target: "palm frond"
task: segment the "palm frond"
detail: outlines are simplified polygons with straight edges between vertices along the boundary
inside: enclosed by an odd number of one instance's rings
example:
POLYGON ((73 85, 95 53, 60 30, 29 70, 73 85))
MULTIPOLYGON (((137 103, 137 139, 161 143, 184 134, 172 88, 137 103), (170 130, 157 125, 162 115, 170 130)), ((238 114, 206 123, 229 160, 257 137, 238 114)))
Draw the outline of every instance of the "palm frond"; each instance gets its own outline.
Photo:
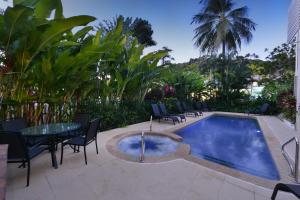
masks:
POLYGON ((202 0, 199 2, 203 5, 203 9, 200 12, 193 16, 191 24, 198 25, 194 30, 195 35, 193 39, 195 40, 195 46, 199 47, 202 52, 206 52, 211 53, 217 51, 224 45, 227 50, 231 51, 235 51, 241 48, 242 43, 243 39, 247 44, 251 41, 253 36, 251 32, 255 31, 256 24, 252 20, 247 17, 248 13, 248 7, 244 6, 239 8, 234 8, 234 4, 233 0, 202 0))

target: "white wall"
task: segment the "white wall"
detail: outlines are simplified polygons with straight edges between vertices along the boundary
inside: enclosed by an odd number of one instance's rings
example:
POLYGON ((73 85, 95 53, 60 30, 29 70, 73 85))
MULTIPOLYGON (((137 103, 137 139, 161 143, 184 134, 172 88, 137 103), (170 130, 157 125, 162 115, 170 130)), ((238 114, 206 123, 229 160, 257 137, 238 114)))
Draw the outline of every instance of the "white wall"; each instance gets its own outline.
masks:
POLYGON ((300 0, 292 0, 290 6, 289 10, 288 37, 288 42, 293 42, 294 39, 296 39, 296 59, 295 74, 295 78, 294 93, 297 99, 297 110, 298 112, 297 117, 296 128, 299 135, 300 136, 300 85, 300 0))
POLYGON ((296 59, 295 76, 295 88, 294 88, 296 99, 297 97, 297 105, 296 103, 297 111, 297 117, 296 128, 300 136, 300 31, 298 31, 296 37, 296 59))

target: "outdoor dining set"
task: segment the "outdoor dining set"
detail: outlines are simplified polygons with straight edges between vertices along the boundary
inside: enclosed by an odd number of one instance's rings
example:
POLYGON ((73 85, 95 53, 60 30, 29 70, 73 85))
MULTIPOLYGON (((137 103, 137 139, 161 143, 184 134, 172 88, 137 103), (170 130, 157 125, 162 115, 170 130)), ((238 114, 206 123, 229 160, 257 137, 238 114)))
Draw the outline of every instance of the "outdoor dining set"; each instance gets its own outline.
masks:
POLYGON ((80 147, 83 147, 83 151, 85 160, 85 164, 87 164, 86 146, 95 141, 97 154, 98 154, 97 137, 97 132, 100 126, 100 119, 98 118, 90 120, 90 115, 86 113, 76 113, 72 122, 64 123, 58 123, 44 124, 36 126, 27 126, 26 120, 23 118, 12 119, 7 121, 0 121, 0 144, 8 144, 8 148, 7 163, 20 163, 19 168, 27 168, 27 186, 29 186, 30 176, 30 160, 45 151, 50 153, 52 165, 56 170, 58 167, 56 153, 59 145, 61 149, 60 165, 63 161, 64 146, 68 145, 72 148, 74 152, 80 152, 80 147))

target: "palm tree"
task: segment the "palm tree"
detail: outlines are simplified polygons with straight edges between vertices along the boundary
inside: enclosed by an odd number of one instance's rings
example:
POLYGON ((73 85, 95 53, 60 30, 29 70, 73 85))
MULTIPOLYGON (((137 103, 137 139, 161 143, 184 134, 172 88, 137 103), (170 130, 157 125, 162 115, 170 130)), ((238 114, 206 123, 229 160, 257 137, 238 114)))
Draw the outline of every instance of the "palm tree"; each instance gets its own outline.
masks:
POLYGON ((247 18, 248 9, 246 6, 238 8, 234 8, 235 3, 231 0, 203 0, 199 2, 204 5, 203 10, 197 14, 193 16, 192 24, 197 24, 198 26, 195 30, 195 35, 194 37, 196 46, 199 47, 202 52, 207 52, 212 53, 217 51, 222 47, 222 55, 224 59, 227 51, 236 51, 241 48, 242 39, 249 43, 252 38, 252 31, 254 31, 256 25, 251 19, 247 18))

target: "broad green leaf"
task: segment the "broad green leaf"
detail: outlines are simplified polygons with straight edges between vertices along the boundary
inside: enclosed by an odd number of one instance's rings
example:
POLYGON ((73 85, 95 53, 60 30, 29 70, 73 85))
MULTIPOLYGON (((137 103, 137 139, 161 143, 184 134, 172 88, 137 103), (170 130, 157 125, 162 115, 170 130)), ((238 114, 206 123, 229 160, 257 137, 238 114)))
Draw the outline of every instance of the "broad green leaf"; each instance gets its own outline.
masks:
POLYGON ((21 5, 29 7, 34 7, 35 4, 41 0, 13 0, 13 4, 14 6, 19 5, 21 5))
POLYGON ((31 58, 30 59, 27 65, 31 62, 34 57, 46 46, 58 36, 71 29, 77 26, 80 26, 85 25, 95 20, 95 18, 90 16, 86 16, 82 15, 83 16, 76 16, 68 18, 63 19, 53 20, 50 25, 50 28, 49 28, 43 33, 42 34, 39 41, 35 44, 35 48, 31 58))
POLYGON ((13 0, 13 4, 14 6, 19 5, 21 5, 33 8, 35 9, 35 16, 38 18, 44 19, 49 18, 53 10, 55 10, 55 19, 63 18, 63 9, 62 5, 61 0, 13 0))
POLYGON ((102 32, 98 31, 95 36, 94 39, 93 44, 95 45, 99 45, 100 43, 101 33, 102 32))
POLYGON ((0 31, 0 38, 1 38, 5 37, 3 36, 4 32, 3 27, 4 29, 4 16, 2 15, 0 15, 0 28, 1 26, 0 31))
POLYGON ((6 50, 11 41, 11 39, 14 33, 18 31, 26 31, 23 29, 27 29, 26 24, 28 23, 26 23, 29 17, 32 16, 33 10, 27 7, 19 5, 16 6, 12 8, 10 7, 9 6, 6 10, 4 14, 4 27, 7 34, 7 39, 6 50))
POLYGON ((52 47, 61 47, 76 46, 80 46, 80 43, 71 41, 61 41, 51 46, 52 47))
POLYGON ((61 0, 41 0, 36 4, 35 11, 35 16, 38 18, 43 18, 41 19, 49 18, 51 14, 52 11, 55 10, 55 19, 58 19, 63 18, 63 9, 62 5, 61 0))
POLYGON ((94 29, 93 28, 92 26, 88 26, 86 27, 85 27, 82 29, 78 31, 74 34, 74 40, 77 41, 79 39, 83 39, 86 35, 87 33, 94 29))

